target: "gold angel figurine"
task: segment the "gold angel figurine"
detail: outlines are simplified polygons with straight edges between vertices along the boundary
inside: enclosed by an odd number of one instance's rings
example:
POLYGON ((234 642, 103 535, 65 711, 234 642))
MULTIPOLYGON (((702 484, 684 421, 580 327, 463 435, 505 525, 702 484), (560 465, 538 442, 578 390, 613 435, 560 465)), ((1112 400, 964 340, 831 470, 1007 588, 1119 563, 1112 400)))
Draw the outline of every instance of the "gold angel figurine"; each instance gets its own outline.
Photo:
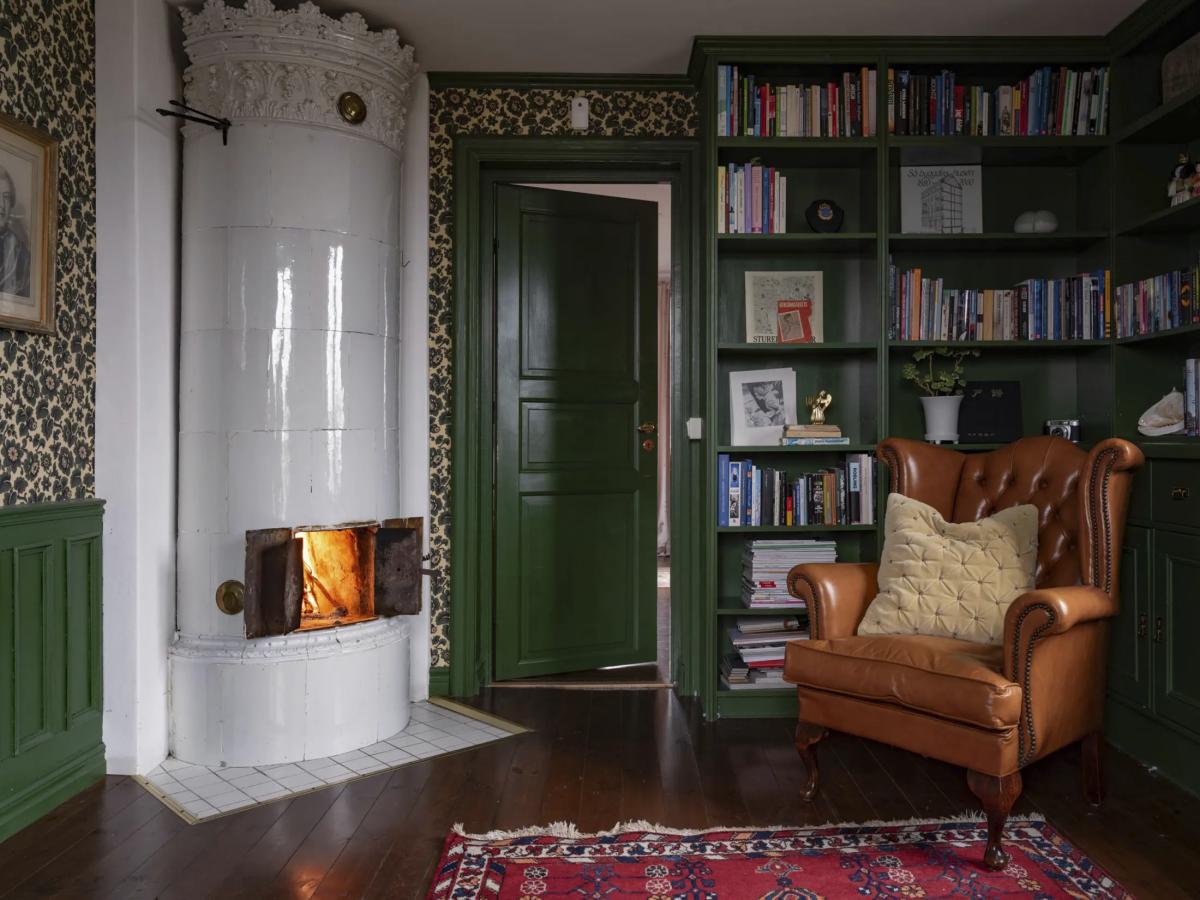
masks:
POLYGON ((820 425, 825 424, 825 410, 832 404, 832 394, 822 389, 815 397, 811 395, 806 396, 805 402, 811 409, 811 413, 810 420, 812 425, 820 425))

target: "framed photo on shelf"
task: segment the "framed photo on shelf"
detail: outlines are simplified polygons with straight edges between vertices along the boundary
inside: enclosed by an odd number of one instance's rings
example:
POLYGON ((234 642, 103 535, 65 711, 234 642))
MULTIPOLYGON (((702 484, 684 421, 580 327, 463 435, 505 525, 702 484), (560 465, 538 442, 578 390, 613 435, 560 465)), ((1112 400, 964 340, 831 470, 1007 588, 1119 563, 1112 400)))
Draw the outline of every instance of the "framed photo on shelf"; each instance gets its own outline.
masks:
POLYGON ((54 332, 55 237, 57 222, 57 142, 48 134, 0 113, 0 327, 47 333, 54 332))
POLYGON ((796 385, 795 370, 788 368, 730 372, 730 427, 732 444, 742 446, 778 444, 782 434, 783 425, 796 423, 796 385))
POLYGON ((982 233, 982 207, 981 196, 982 168, 978 165, 947 165, 943 166, 904 166, 900 167, 901 187, 901 229, 906 234, 932 233, 961 234, 982 233))
POLYGON ((823 341, 823 273, 819 271, 747 271, 744 276, 745 294, 746 342, 754 344, 771 343, 819 343, 823 341))

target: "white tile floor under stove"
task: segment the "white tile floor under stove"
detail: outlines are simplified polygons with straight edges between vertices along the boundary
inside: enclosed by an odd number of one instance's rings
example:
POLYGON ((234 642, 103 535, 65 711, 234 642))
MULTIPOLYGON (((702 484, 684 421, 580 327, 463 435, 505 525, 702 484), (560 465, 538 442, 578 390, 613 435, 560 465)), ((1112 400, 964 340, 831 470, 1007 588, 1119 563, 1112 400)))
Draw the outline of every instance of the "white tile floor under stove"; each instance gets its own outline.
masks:
POLYGON ((414 703, 409 724, 402 732, 376 744, 336 756, 286 764, 248 768, 218 768, 191 765, 170 758, 140 781, 152 793, 189 822, 195 822, 301 794, 432 757, 495 741, 526 731, 518 725, 481 714, 479 719, 457 712, 454 705, 442 706, 435 701, 414 703))

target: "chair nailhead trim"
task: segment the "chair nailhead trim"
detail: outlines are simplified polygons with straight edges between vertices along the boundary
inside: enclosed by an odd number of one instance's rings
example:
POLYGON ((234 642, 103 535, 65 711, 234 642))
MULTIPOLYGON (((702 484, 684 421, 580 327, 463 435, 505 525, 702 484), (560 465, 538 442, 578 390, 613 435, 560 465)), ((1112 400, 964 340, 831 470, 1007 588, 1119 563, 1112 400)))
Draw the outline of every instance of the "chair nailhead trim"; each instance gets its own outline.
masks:
POLYGON ((1032 659, 1035 645, 1045 631, 1055 623, 1056 617, 1053 609, 1047 604, 1035 604, 1023 610, 1018 619, 1015 626, 1016 639, 1013 649, 1013 669, 1016 674, 1020 659, 1020 642, 1025 618, 1035 610, 1043 610, 1047 616, 1047 622, 1037 627, 1033 632, 1026 646, 1025 665, 1022 672, 1023 702, 1026 729, 1018 729, 1019 748, 1018 753, 1018 766, 1024 766, 1036 756, 1037 739, 1032 711, 1031 687, 1032 659), (1025 746, 1025 731, 1029 734, 1029 746, 1027 752, 1025 746))

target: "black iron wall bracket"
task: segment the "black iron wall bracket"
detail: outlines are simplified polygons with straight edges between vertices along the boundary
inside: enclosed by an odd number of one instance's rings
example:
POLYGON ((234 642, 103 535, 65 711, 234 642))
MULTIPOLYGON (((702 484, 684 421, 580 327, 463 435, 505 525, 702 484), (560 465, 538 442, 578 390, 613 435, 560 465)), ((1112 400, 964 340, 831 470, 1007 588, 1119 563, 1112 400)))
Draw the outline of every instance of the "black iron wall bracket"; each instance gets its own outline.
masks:
POLYGON ((223 146, 227 145, 229 129, 233 123, 228 119, 216 117, 193 108, 177 100, 169 100, 169 104, 185 111, 181 112, 157 107, 156 112, 161 115, 175 117, 212 127, 221 131, 223 146))

